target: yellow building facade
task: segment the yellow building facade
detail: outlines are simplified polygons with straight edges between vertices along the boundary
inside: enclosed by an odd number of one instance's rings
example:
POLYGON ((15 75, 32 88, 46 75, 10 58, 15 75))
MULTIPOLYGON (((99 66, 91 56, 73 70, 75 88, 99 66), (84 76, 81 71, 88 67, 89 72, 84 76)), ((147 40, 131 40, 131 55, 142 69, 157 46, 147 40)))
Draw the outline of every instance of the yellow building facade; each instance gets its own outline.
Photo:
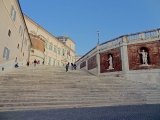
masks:
POLYGON ((20 65, 25 65, 27 60, 28 60, 30 55, 30 51, 31 41, 29 36, 27 27, 23 16, 19 2, 16 0, 0 0, 0 72, 3 72, 8 70, 14 67, 14 66, 17 62, 20 65))
POLYGON ((75 61, 75 43, 67 36, 60 36, 56 37, 54 36, 46 30, 31 19, 25 15, 24 16, 25 20, 30 36, 31 40, 33 44, 31 49, 30 62, 32 62, 36 59, 38 62, 39 60, 41 65, 43 60, 44 60, 44 64, 47 65, 59 66, 63 66, 69 62, 70 63, 74 63, 75 61))

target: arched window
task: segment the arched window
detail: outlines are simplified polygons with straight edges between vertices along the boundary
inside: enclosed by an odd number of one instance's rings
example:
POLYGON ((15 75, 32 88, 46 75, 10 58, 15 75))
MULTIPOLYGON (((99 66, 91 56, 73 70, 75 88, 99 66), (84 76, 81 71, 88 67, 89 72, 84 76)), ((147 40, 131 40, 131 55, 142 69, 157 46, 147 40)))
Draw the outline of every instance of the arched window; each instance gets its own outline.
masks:
POLYGON ((19 48, 19 43, 17 46, 18 50, 19 48))

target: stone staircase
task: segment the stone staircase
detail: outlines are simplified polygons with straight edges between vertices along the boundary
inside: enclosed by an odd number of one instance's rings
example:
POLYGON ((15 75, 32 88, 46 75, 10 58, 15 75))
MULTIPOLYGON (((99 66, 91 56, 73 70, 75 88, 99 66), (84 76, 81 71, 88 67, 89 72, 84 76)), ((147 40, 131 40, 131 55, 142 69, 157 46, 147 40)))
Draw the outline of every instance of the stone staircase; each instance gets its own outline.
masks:
POLYGON ((126 80, 120 77, 110 77, 100 76, 100 77, 92 75, 86 71, 80 70, 70 70, 66 73, 64 67, 42 66, 40 65, 36 67, 31 66, 29 67, 19 67, 18 69, 14 69, 4 74, 0 74, 0 111, 23 110, 31 110, 46 109, 69 108, 89 107, 108 106, 126 105, 149 104, 155 104, 160 103, 160 90, 159 86, 129 81, 126 80))

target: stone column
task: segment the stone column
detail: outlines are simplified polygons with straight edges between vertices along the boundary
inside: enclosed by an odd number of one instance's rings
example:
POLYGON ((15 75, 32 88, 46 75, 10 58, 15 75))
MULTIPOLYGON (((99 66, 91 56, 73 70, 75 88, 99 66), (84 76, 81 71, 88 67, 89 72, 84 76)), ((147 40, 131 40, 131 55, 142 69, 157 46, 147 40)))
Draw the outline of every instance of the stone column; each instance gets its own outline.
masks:
POLYGON ((97 74, 99 77, 100 71, 100 61, 99 48, 100 48, 99 45, 99 43, 96 48, 97 52, 96 56, 97 66, 97 74))
POLYGON ((85 68, 88 72, 88 55, 86 61, 86 66, 85 68))
POLYGON ((160 38, 160 30, 157 30, 157 37, 160 38))
POLYGON ((123 73, 127 73, 129 70, 129 65, 128 58, 128 54, 129 54, 127 50, 127 38, 125 35, 122 39, 121 46, 120 45, 121 49, 121 55, 122 69, 123 73))

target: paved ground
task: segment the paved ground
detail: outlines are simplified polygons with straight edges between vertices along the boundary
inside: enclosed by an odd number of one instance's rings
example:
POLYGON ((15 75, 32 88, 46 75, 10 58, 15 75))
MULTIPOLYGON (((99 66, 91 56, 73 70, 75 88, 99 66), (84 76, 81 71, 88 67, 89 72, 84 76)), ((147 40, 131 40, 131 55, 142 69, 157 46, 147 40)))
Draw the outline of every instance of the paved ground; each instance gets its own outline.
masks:
POLYGON ((28 111, 23 111, 5 112, 0 112, 0 120, 160 120, 160 104, 156 104, 152 105, 140 105, 122 106, 105 107, 89 108, 82 108, 66 109, 62 109, 46 110, 28 111))

